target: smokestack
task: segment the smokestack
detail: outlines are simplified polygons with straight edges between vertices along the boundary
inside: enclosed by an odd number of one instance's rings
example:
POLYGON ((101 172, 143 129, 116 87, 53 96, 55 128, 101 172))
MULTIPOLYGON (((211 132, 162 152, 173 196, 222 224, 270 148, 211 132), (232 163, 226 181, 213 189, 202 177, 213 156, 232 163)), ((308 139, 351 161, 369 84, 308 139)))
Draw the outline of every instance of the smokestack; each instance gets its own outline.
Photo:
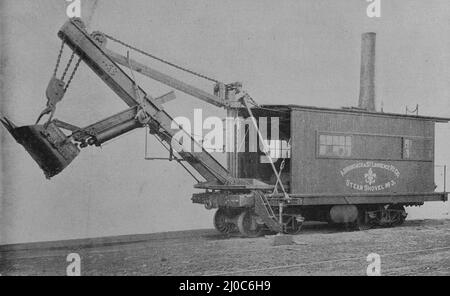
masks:
POLYGON ((360 79, 360 91, 359 102, 358 107, 366 110, 375 112, 375 66, 376 44, 376 33, 370 32, 362 34, 361 68, 360 79))

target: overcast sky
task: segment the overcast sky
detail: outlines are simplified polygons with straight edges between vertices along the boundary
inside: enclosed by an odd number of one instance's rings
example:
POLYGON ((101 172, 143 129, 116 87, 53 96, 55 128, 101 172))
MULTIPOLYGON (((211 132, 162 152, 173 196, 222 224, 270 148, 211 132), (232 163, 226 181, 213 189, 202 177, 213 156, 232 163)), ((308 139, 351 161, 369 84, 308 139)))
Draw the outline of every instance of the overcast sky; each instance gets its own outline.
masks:
MULTIPOLYGON (((261 104, 295 104, 330 107, 353 106, 357 104, 359 89, 360 51, 361 33, 369 31, 377 32, 377 108, 382 103, 386 112, 404 113, 405 106, 420 105, 420 114, 450 117, 450 2, 446 0, 382 0, 381 18, 368 18, 366 14, 367 1, 361 0, 285 0, 281 1, 253 0, 237 1, 99 0, 92 18, 91 29, 105 32, 169 60, 225 82, 242 81, 246 90, 261 104)), ((144 160, 144 130, 127 135, 102 148, 88 148, 60 175, 49 181, 44 178, 42 172, 24 151, 2 130, 2 198, 0 206, 0 244, 200 228, 211 228, 212 212, 190 202, 194 182, 176 163, 150 162, 144 160)), ((54 67, 60 43, 56 33, 66 20, 66 0, 0 0, 1 55, 7 58, 3 66, 2 113, 21 125, 32 124, 46 103, 44 92, 54 67)), ((56 118, 83 126, 125 109, 123 102, 86 66, 82 65, 70 89, 57 109, 56 118)), ((192 116, 194 108, 203 108, 205 116, 213 114, 224 116, 225 112, 177 92, 177 100, 166 105, 172 115, 192 116)), ((449 140, 450 128, 445 124, 437 128, 436 164, 450 164, 449 140)), ((212 90, 211 83, 190 77, 133 55, 133 57, 208 91, 212 90)), ((412 210, 413 217, 442 217, 450 207, 440 203, 412 210)), ((153 96, 163 95, 169 88, 139 76, 138 82, 153 96)), ((94 1, 83 0, 81 17, 90 18, 94 1)), ((164 151, 151 139, 149 152, 155 156, 165 156, 164 151)))

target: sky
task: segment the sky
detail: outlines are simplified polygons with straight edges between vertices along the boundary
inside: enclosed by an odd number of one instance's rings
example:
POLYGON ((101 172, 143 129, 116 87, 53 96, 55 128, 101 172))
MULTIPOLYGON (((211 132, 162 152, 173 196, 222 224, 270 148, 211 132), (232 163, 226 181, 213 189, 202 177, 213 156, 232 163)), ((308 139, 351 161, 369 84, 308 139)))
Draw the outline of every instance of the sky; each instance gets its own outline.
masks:
MULTIPOLYGON (((363 0, 243 0, 239 1, 215 0, 180 1, 168 0, 92 1, 82 0, 82 17, 91 20, 90 30, 100 30, 178 64, 225 82, 242 81, 247 92, 260 104, 295 104, 338 108, 358 104, 361 34, 369 31, 377 33, 377 74, 376 78, 377 108, 383 107, 385 112, 403 113, 407 104, 411 109, 418 103, 420 115, 450 117, 450 16, 450 3, 446 0, 381 0, 381 18, 369 18, 366 14, 367 2, 363 0)), ((212 212, 190 202, 195 181, 175 163, 144 161, 144 131, 140 130, 120 138, 101 148, 88 148, 62 173, 50 181, 46 180, 38 167, 4 130, 0 128, 1 162, 0 244, 131 234, 212 227, 212 212)), ((61 0, 0 0, 0 53, 2 86, 0 112, 19 125, 32 124, 46 103, 44 92, 55 65, 60 42, 56 34, 65 21, 68 2, 61 0)), ((123 110, 127 107, 87 66, 82 65, 64 99, 58 106, 56 118, 81 126, 87 125, 123 110)), ((172 116, 192 116, 195 108, 202 108, 205 117, 210 115, 225 116, 225 111, 206 104, 177 91, 177 100, 167 104, 166 109, 172 116)), ((209 92, 214 87, 211 83, 171 69, 132 53, 132 57, 209 92)), ((437 125, 436 164, 450 164, 449 139, 450 125, 437 125)), ((411 218, 447 217, 449 204, 432 203, 421 208, 409 209, 411 218)), ((172 89, 138 75, 138 83, 154 97, 161 95, 172 89)), ((164 151, 155 140, 150 140, 148 154, 164 158, 164 151)), ((125 54, 125 49, 111 43, 107 46, 125 54)), ((223 162, 224 155, 215 155, 223 162)), ((67 62, 67 51, 63 58, 67 62)))

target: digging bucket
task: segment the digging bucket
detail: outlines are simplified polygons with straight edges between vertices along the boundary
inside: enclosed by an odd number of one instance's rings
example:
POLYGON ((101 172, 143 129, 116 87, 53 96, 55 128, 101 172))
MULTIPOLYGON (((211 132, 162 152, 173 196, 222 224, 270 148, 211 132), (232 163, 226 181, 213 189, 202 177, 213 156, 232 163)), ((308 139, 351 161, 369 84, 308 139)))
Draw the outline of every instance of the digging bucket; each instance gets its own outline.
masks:
POLYGON ((55 176, 64 170, 78 155, 80 151, 78 147, 67 138, 67 137, 55 124, 51 123, 46 127, 42 125, 37 125, 17 127, 5 117, 0 120, 6 128, 19 144, 21 144, 44 172, 45 176, 49 179, 55 176))

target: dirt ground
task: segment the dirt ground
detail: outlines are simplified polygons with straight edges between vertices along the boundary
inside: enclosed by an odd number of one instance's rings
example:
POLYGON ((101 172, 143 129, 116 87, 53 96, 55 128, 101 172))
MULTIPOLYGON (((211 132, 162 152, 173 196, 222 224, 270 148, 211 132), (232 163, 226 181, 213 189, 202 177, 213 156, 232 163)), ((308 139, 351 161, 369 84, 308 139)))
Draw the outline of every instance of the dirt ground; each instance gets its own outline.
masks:
POLYGON ((0 275, 65 275, 67 266, 66 258, 69 253, 78 253, 81 257, 81 275, 366 275, 367 257, 371 252, 381 255, 381 275, 450 275, 450 220, 419 220, 405 222, 404 226, 388 229, 374 229, 366 231, 351 231, 326 225, 306 225, 301 234, 294 236, 295 245, 271 246, 271 236, 251 239, 218 235, 214 230, 202 230, 69 241, 20 245, 0 246, 0 275))

